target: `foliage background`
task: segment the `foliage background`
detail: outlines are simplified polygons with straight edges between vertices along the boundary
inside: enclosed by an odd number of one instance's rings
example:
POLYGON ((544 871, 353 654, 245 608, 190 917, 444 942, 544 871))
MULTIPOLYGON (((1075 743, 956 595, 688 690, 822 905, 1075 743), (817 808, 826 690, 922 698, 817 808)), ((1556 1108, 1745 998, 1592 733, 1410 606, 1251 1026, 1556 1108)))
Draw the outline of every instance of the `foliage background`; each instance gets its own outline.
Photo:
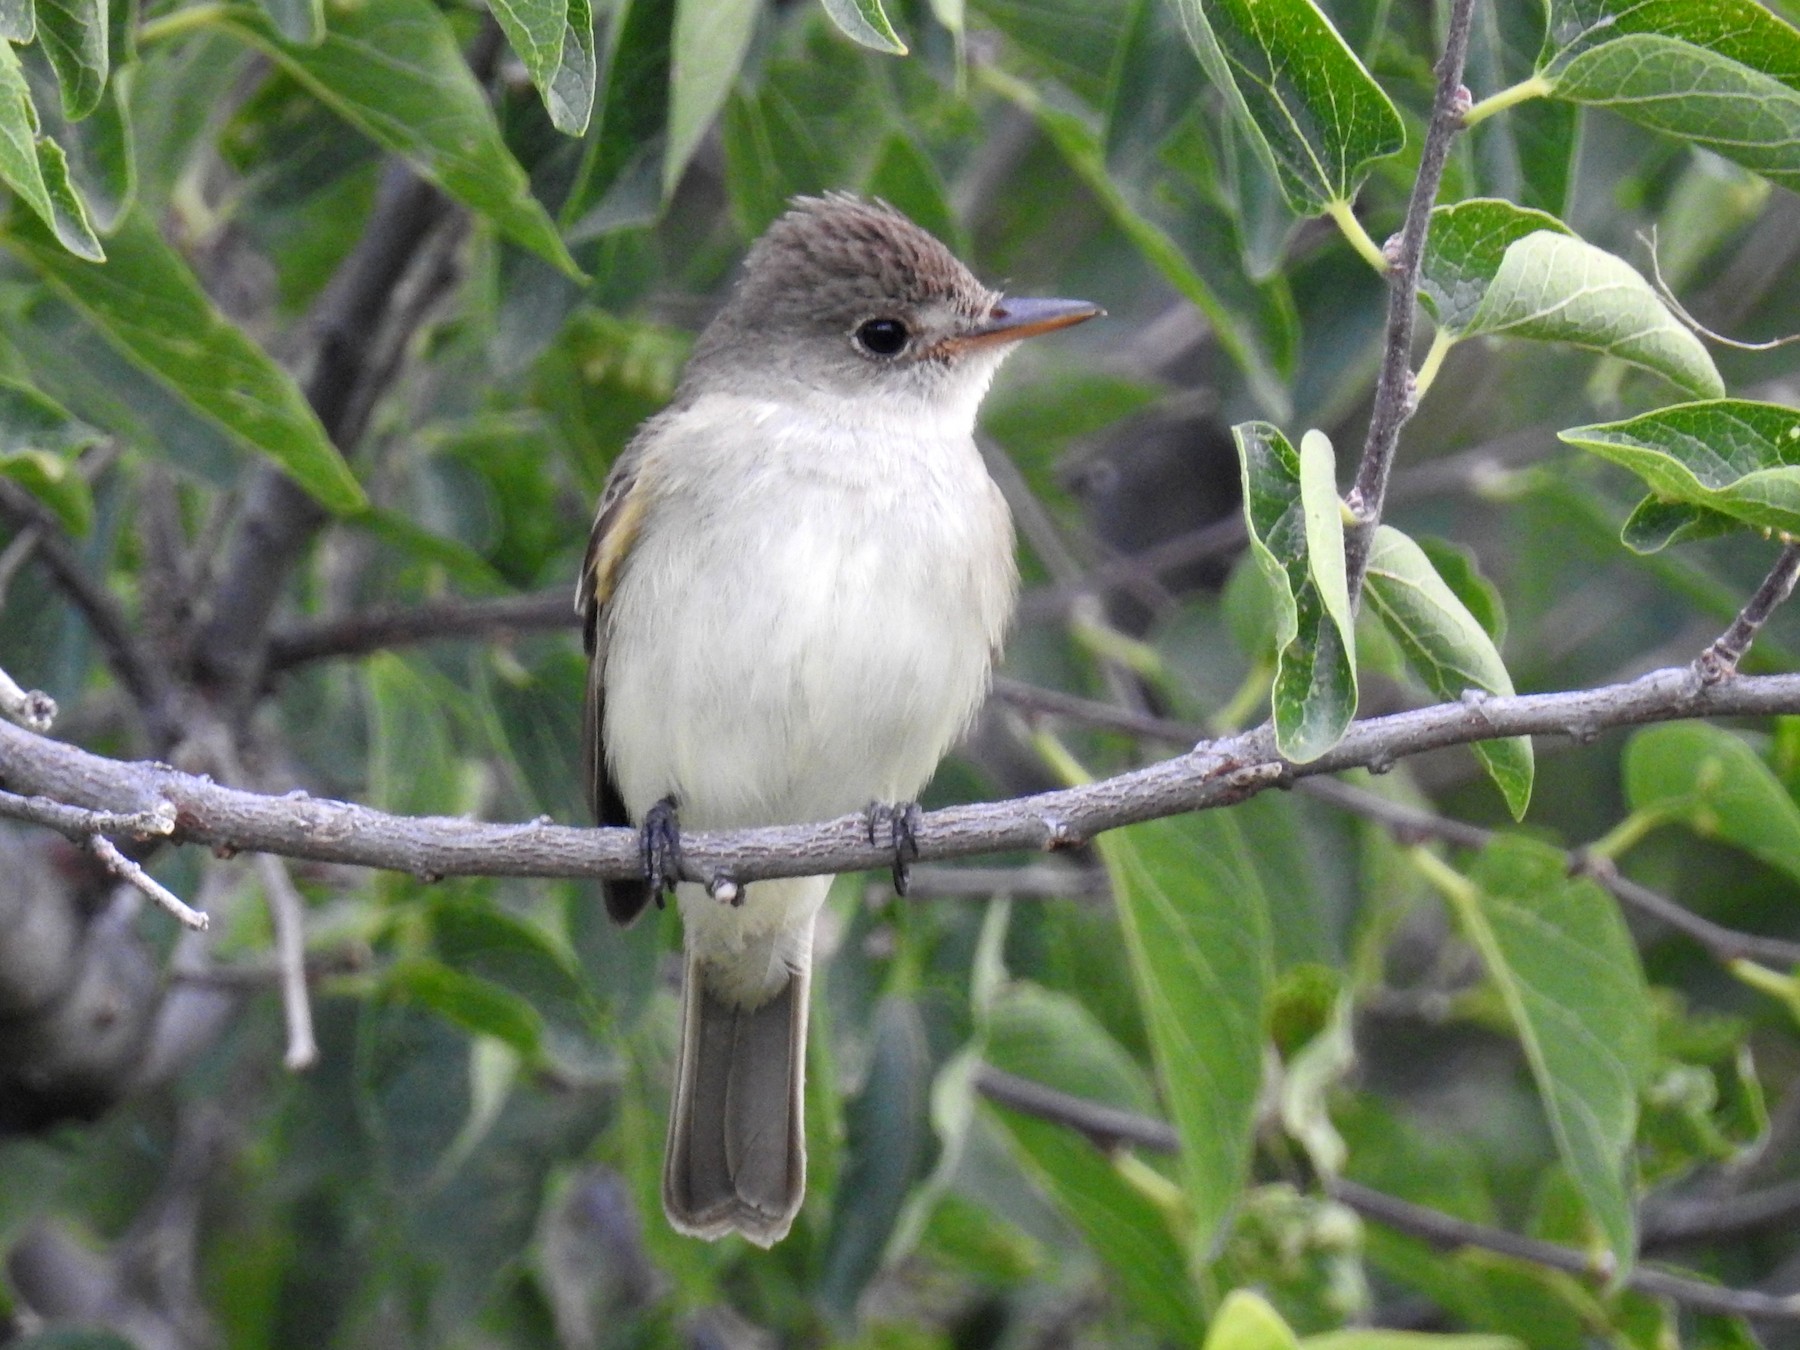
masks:
MULTIPOLYGON (((45 833, 10 829, 1 894, 13 957, 39 984, 0 1003, 0 1338, 23 1344, 239 1345, 1151 1345, 1292 1343, 1233 1289, 1257 1289, 1302 1336, 1345 1327, 1488 1335, 1537 1347, 1798 1344, 1792 1324, 1711 1317, 1470 1248, 1450 1257, 1333 1199, 1332 1172, 1448 1214, 1601 1252, 1620 1216, 1644 1250, 1732 1286, 1800 1290, 1794 960, 1752 972, 1633 912, 1531 851, 1431 854, 1329 798, 1271 793, 1230 812, 1160 822, 1018 872, 921 868, 905 902, 879 876, 842 879, 825 922, 809 1104, 814 1179, 796 1235, 771 1253, 671 1236, 655 1201, 674 1027, 674 915, 612 932, 588 883, 416 878, 300 864, 319 1056, 298 1076, 270 966, 269 874, 244 861, 152 850, 155 875, 215 916, 207 937, 180 936, 45 833), (1609 978, 1625 992, 1617 1045, 1654 1030, 1628 1094, 1629 1206, 1609 1212, 1556 1142, 1504 991, 1472 947, 1456 877, 1586 916, 1579 949, 1610 952, 1568 1037, 1607 1027, 1609 978), (1119 929, 1119 891, 1161 893, 1214 928, 1217 985, 1172 977, 1177 1016, 1214 1059, 1233 998, 1256 1012, 1229 1050, 1251 1126, 1198 1180, 1151 1150, 1103 1154, 1065 1126, 996 1105, 976 1091, 982 1062, 1150 1117, 1190 1090, 1157 1068, 1139 992, 1148 953, 1119 929), (1742 1196, 1790 1198, 1754 1224, 1731 1219, 1742 1196), (56 961, 30 943, 61 914, 56 961)), ((1222 732, 1263 718, 1274 650, 1268 596, 1243 547, 1234 423, 1327 431, 1346 469, 1368 417, 1387 293, 1381 279, 1322 217, 1294 215, 1162 0, 978 0, 888 5, 905 57, 863 47, 878 5, 665 0, 486 9, 450 2, 41 4, 0 6, 0 161, 15 198, 0 241, 0 471, 8 480, 0 650, 13 677, 58 699, 63 739, 401 812, 577 822, 582 662, 566 605, 599 483, 638 421, 661 404, 744 248, 795 193, 840 189, 885 196, 1009 291, 1096 299, 1111 317, 1015 356, 983 414, 1025 541, 1026 598, 1004 674, 1222 732), (70 571, 105 579, 156 677, 143 688, 71 593, 70 571), (312 645, 329 619, 435 605, 432 639, 312 645), (396 253, 365 309, 342 307, 374 239, 396 253), (266 568, 273 626, 227 622, 266 568), (272 486, 270 462, 293 472, 336 517, 272 486), (262 546, 245 522, 274 519, 293 535, 262 546)), ((1692 659, 1755 589, 1776 547, 1750 531, 1635 555, 1617 537, 1643 486, 1554 433, 1680 398, 1657 374, 1560 343, 1474 340, 1456 346, 1406 433, 1388 518, 1414 535, 1448 538, 1504 598, 1505 665, 1519 691, 1579 689, 1692 659)), ((1792 164, 1741 165, 1605 110, 1539 100, 1458 138, 1442 200, 1494 195, 1556 214, 1589 243, 1642 264, 1651 227, 1668 283, 1713 328, 1754 337, 1800 330, 1792 164)), ((1800 721, 1685 727, 1541 743, 1525 838, 1619 855, 1628 874, 1729 929, 1800 940, 1800 721)), ((1398 228, 1415 173, 1444 14, 1420 0, 1329 0, 1321 5, 1397 107, 1407 142, 1349 190, 1373 236, 1398 228)), ((995 701, 926 804, 1012 795, 1146 761, 1158 744, 995 701)), ((1466 750, 1357 776, 1364 793, 1509 830, 1507 806, 1466 750)), ((1512 1, 1479 7, 1467 82, 1481 97, 1531 74, 1546 15, 1512 1)), ((1362 716, 1435 701, 1367 615, 1359 633, 1362 716)), ((1732 394, 1795 403, 1792 353, 1714 352, 1732 394)), ((1778 614, 1745 669, 1792 670, 1800 634, 1778 614)), ((1537 974, 1529 934, 1507 968, 1537 974)))

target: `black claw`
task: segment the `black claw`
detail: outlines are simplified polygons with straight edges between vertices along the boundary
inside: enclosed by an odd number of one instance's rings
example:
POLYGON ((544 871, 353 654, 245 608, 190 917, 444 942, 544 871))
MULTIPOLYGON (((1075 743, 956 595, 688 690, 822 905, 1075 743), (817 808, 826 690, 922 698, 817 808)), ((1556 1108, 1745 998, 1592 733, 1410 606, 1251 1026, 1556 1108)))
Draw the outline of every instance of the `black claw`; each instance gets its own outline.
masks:
POLYGON ((671 795, 655 803, 646 814, 641 829, 641 856, 645 880, 660 909, 665 892, 672 891, 680 877, 683 868, 676 800, 671 795))
POLYGON ((890 804, 873 801, 866 810, 869 843, 873 846, 889 846, 893 852, 892 879, 896 893, 903 897, 908 893, 910 863, 919 857, 916 833, 922 815, 916 802, 890 804))

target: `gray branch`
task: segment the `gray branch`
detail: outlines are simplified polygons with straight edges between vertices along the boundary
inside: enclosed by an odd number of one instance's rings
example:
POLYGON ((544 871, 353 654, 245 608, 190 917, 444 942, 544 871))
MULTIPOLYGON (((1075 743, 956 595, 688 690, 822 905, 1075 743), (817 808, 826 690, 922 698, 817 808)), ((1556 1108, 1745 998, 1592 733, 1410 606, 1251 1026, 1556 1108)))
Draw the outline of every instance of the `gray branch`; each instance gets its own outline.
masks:
MULTIPOLYGON (((1800 712, 1800 675, 1746 676, 1709 686, 1684 667, 1658 670, 1631 681, 1592 690, 1467 700, 1357 722, 1333 750, 1304 766, 1279 759, 1267 728, 1199 746, 1187 754, 1084 786, 995 802, 949 807, 923 815, 917 834, 920 861, 931 861, 1020 849, 1058 850, 1082 845, 1102 831, 1151 819, 1232 804, 1271 787, 1358 767, 1381 771, 1403 758, 1448 746, 1519 735, 1564 735, 1585 741, 1613 728, 1694 717, 1771 715, 1800 712)), ((523 824, 494 824, 462 819, 405 817, 303 794, 275 797, 232 789, 160 764, 110 760, 0 722, 0 784, 14 794, 43 797, 89 811, 130 814, 176 809, 175 839, 225 850, 253 851, 407 872, 433 879, 448 875, 626 877, 640 874, 638 839, 633 830, 565 828, 545 819, 523 824)), ((869 869, 892 863, 888 851, 870 844, 865 819, 859 813, 818 824, 688 834, 682 839, 687 879, 705 881, 726 872, 740 881, 869 869)), ((1 797, 0 815, 19 815, 1 797)))

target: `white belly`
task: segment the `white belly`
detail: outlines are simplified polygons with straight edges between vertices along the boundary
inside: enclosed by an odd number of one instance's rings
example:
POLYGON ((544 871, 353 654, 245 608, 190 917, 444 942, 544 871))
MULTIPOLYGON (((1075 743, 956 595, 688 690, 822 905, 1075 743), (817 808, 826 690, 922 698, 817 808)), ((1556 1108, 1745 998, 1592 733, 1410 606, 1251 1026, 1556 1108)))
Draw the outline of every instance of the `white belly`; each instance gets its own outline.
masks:
POLYGON ((606 738, 610 767, 634 817, 665 796, 675 796, 684 826, 701 828, 806 822, 916 795, 981 700, 1015 587, 1010 523, 972 444, 895 448, 866 428, 823 450, 808 436, 808 460, 787 452, 779 429, 739 424, 738 435, 768 434, 779 448, 738 449, 759 462, 756 475, 729 465, 739 489, 726 493, 714 464, 674 476, 621 571, 606 639, 606 738))

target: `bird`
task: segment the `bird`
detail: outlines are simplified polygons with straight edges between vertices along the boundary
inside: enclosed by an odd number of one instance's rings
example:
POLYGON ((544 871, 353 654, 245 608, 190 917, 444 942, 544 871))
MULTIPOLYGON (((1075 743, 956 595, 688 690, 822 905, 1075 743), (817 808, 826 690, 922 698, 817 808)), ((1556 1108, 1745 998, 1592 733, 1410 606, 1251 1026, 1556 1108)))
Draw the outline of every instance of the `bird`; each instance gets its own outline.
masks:
MULTIPOLYGON (((588 803, 599 823, 640 829, 645 876, 602 883, 610 918, 628 925, 680 875, 679 831, 807 823, 867 811, 871 841, 892 845, 901 884, 921 789, 982 704, 1017 595, 1011 514, 973 438, 978 408, 1000 363, 1020 339, 1092 319, 1102 310, 1084 301, 1010 298, 982 284, 948 247, 886 203, 835 193, 794 199, 750 249, 730 298, 698 337, 669 406, 643 423, 613 464, 599 500, 576 596, 589 663, 583 746, 588 803)), ((709 1240, 735 1232, 765 1248, 786 1236, 805 1198, 804 1068, 814 926, 830 877, 759 880, 741 887, 726 878, 673 885, 684 931, 682 1016, 662 1186, 665 1214, 677 1232, 709 1240)))

